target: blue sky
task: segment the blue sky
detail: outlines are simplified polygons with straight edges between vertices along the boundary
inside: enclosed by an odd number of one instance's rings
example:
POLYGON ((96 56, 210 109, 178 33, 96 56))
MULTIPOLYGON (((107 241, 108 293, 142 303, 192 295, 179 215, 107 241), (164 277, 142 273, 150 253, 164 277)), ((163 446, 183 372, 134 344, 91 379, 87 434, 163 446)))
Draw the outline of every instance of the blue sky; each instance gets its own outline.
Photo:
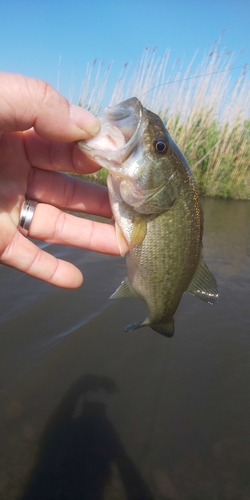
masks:
POLYGON ((168 47, 171 51, 172 60, 181 57, 188 63, 196 50, 199 49, 198 58, 202 59, 222 31, 225 30, 221 44, 228 50, 235 53, 235 66, 250 64, 250 0, 94 0, 0 0, 0 70, 20 73, 46 80, 59 89, 65 96, 76 102, 87 65, 97 58, 97 63, 104 61, 103 69, 112 62, 110 85, 115 83, 123 65, 127 62, 134 66, 139 62, 146 46, 157 47, 157 55, 162 56, 168 47))

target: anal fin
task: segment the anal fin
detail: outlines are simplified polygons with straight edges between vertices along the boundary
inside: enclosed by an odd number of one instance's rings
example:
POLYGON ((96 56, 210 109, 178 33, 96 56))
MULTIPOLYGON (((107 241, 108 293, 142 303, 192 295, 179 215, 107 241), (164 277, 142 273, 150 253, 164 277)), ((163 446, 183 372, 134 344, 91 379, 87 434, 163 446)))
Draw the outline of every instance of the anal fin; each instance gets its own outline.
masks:
POLYGON ((109 298, 112 299, 128 297, 136 297, 138 298, 137 294, 135 293, 128 280, 128 278, 125 278, 120 285, 116 290, 109 298))

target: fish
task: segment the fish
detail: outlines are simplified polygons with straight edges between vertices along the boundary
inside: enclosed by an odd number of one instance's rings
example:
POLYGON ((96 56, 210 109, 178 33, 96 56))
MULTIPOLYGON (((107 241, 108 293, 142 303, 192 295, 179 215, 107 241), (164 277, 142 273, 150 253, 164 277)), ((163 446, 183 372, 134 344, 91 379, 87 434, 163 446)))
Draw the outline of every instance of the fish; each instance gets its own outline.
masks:
POLYGON ((133 97, 113 106, 105 108, 98 116, 101 126, 100 132, 97 136, 86 141, 79 141, 79 148, 94 161, 108 170, 107 183, 111 205, 116 227, 117 240, 121 254, 126 257, 127 276, 110 298, 137 297, 146 303, 148 313, 145 320, 131 323, 124 330, 128 332, 147 326, 167 337, 172 337, 174 333, 174 315, 180 303, 183 293, 187 292, 210 304, 217 302, 219 295, 216 281, 202 258, 203 214, 198 189, 188 162, 174 141, 160 117, 144 107, 138 98, 133 97))

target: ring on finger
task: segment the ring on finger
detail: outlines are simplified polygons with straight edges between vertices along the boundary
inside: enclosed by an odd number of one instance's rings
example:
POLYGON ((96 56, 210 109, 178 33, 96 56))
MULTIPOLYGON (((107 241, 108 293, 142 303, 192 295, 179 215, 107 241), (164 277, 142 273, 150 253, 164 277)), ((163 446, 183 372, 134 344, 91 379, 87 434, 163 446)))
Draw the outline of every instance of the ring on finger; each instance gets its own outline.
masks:
POLYGON ((21 234, 27 237, 28 235, 29 228, 33 218, 34 217, 35 209, 38 203, 36 201, 32 200, 25 200, 23 204, 21 209, 20 216, 17 228, 21 234))

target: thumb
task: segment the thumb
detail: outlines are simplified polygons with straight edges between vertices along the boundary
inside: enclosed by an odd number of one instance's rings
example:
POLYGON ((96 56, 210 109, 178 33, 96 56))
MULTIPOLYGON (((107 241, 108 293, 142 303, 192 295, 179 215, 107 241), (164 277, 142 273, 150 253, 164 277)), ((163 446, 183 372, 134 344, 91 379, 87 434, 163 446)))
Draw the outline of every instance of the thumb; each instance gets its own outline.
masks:
POLYGON ((87 138, 96 135, 100 129, 99 121, 88 111, 78 106, 71 104, 49 84, 44 81, 26 77, 21 75, 4 73, 0 73, 0 132, 24 131, 33 127, 38 135, 44 138, 52 140, 69 142, 87 138))

